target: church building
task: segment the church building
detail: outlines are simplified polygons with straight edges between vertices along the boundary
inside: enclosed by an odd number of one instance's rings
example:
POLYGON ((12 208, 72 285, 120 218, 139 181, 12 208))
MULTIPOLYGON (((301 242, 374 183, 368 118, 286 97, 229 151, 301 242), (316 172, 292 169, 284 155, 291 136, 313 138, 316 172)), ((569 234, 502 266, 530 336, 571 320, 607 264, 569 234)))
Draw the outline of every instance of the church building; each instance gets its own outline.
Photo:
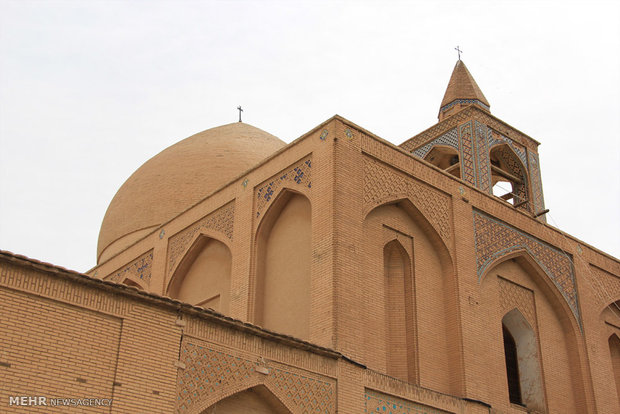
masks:
POLYGON ((0 412, 168 413, 217 414, 248 413, 394 414, 571 413, 620 413, 620 261, 547 224, 537 141, 491 114, 490 104, 463 62, 458 59, 438 111, 438 123, 396 146, 337 114, 289 144, 242 121, 209 129, 176 143, 144 163, 118 190, 104 217, 99 236, 96 266, 85 275, 0 250, 0 412), (79 399, 73 406, 50 406, 55 398, 79 399))

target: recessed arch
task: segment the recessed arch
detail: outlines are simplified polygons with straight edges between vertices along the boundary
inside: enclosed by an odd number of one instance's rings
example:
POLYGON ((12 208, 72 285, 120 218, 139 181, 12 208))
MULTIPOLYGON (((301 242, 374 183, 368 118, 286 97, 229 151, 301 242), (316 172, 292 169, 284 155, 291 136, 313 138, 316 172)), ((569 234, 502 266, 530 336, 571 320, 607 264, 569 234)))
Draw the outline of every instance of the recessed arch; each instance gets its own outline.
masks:
MULTIPOLYGON (((263 221, 269 222, 270 216, 267 212, 273 209, 276 211, 282 208, 282 203, 284 203, 294 194, 298 194, 309 199, 309 187, 299 186, 294 188, 285 183, 283 183, 280 187, 276 188, 271 196, 271 202, 266 207, 267 210, 262 212, 258 215, 256 224, 257 228, 271 225, 268 223, 263 225, 263 221)), ((272 216, 270 220, 274 220, 272 216)))
POLYGON ((486 265, 484 272, 480 275, 479 282, 483 283, 489 274, 498 266, 506 261, 513 260, 521 266, 550 300, 559 317, 566 329, 576 333, 581 333, 581 326, 580 322, 576 317, 565 298, 554 283, 551 277, 535 258, 528 248, 519 246, 506 251, 494 258, 494 260, 486 265))
POLYGON ((364 213, 364 220, 367 220, 368 216, 374 211, 384 206, 395 205, 404 210, 414 221, 420 225, 424 233, 428 236, 440 257, 444 272, 450 273, 454 272, 452 257, 448 246, 422 211, 416 207, 415 203, 406 195, 402 194, 393 194, 391 196, 378 200, 377 204, 364 213))
MULTIPOLYGON (((581 333, 580 325, 563 296, 538 263, 527 250, 521 249, 504 255, 493 262, 482 275, 481 284, 482 299, 490 305, 500 306, 500 310, 509 311, 503 307, 516 303, 523 304, 523 318, 536 334, 539 341, 538 352, 541 376, 544 386, 543 400, 549 412, 562 411, 571 406, 580 412, 586 410, 587 371, 583 368, 585 342, 581 333), (516 285, 520 292, 531 291, 532 295, 528 299, 516 290, 503 292, 500 287, 502 279, 516 285), (563 382, 553 381, 543 382, 547 371, 569 379, 563 382)), ((500 326, 499 321, 491 314, 499 308, 486 308, 488 315, 484 319, 500 326)), ((497 355, 492 358, 499 357, 501 346, 501 335, 494 340, 497 355)), ((503 392, 498 386, 497 392, 503 392)))
POLYGON ((309 324, 311 300, 311 277, 310 273, 311 259, 312 230, 311 223, 311 202, 305 195, 285 188, 278 195, 264 215, 256 231, 254 260, 255 276, 253 286, 253 319, 255 323, 268 329, 294 336, 301 339, 309 339, 309 324))
MULTIPOLYGON (((201 228, 190 240, 185 243, 185 246, 178 255, 168 270, 169 272, 167 275, 174 275, 181 264, 183 259, 187 260, 187 258, 191 256, 196 248, 196 245, 199 244, 201 239, 208 238, 214 239, 219 241, 226 245, 230 249, 232 249, 230 238, 225 234, 217 230, 206 228, 201 228)), ((165 291, 167 292, 173 277, 171 276, 167 282, 165 291)), ((168 249, 172 248, 171 244, 168 249)))
POLYGON ((391 200, 373 208, 365 215, 363 225, 363 236, 360 267, 363 293, 363 323, 370 328, 363 333, 366 365, 370 368, 414 383, 433 382, 440 392, 460 393, 462 389, 461 375, 463 367, 461 344, 461 326, 455 322, 459 320, 459 310, 457 304, 454 269, 449 249, 435 229, 409 198, 393 196, 391 200), (398 328, 393 332, 389 322, 390 316, 389 301, 396 289, 391 289, 387 281, 391 272, 402 275, 407 274, 408 281, 401 276, 396 284, 400 285, 400 315, 405 315, 406 329, 398 328), (397 358, 389 348, 393 336, 401 343, 407 343, 407 354, 400 353, 397 358))
POLYGON ((227 245, 217 239, 200 234, 194 241, 176 268, 170 280, 166 291, 168 296, 194 305, 212 309, 222 313, 228 313, 230 298, 230 285, 232 258, 231 252, 227 245))

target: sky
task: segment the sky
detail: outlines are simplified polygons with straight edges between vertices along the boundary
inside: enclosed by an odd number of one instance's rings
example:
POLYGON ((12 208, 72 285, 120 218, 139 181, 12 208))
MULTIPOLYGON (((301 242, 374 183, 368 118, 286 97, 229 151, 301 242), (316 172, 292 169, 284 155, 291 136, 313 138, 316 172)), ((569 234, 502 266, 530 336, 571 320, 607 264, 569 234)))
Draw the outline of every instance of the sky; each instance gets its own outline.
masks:
POLYGON ((549 223, 608 254, 620 257, 620 1, 264 1, 56 1, 0 0, 0 248, 78 271, 86 271, 95 265, 97 237, 107 206, 124 181, 148 159, 174 143, 203 130, 237 121, 237 105, 244 106, 244 121, 290 142, 337 113, 396 145, 437 123, 437 113, 457 56, 456 45, 463 50, 462 58, 490 103, 492 114, 540 142, 539 153, 549 223))

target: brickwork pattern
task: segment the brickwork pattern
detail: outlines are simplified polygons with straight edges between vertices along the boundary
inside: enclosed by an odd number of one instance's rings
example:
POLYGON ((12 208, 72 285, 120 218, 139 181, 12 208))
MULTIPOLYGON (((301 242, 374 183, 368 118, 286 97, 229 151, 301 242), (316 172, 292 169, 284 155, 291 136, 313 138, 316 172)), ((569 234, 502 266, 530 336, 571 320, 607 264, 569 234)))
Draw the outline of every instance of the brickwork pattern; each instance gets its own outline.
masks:
POLYGON ((620 298, 620 277, 615 276, 603 270, 593 266, 590 266, 591 276, 585 284, 590 285, 595 293, 597 300, 601 306, 606 306, 620 298))
POLYGON ((129 264, 118 270, 111 275, 104 278, 104 280, 115 282, 122 282, 127 278, 136 281, 146 289, 150 286, 153 262, 153 250, 150 250, 134 260, 129 264))
MULTIPOLYGON (((0 366, 0 410, 4 413, 35 413, 62 412, 62 408, 54 409, 45 406, 35 407, 8 406, 9 396, 44 396, 48 398, 90 398, 111 399, 122 319, 88 311, 64 303, 0 287, 0 342, 2 346, 0 353, 3 362, 8 362, 10 366, 0 366)), ((81 406, 79 412, 88 413, 108 411, 108 407, 81 406)), ((69 411, 78 412, 72 406, 69 411)))
POLYGON ((192 338, 184 340, 181 349, 181 361, 186 364, 186 368, 179 372, 178 387, 178 412, 188 412, 199 402, 216 403, 209 398, 214 395, 231 395, 227 390, 234 392, 243 388, 246 383, 265 383, 280 391, 280 395, 286 397, 285 405, 298 408, 301 413, 334 413, 336 396, 335 381, 315 374, 272 362, 269 363, 270 375, 259 374, 255 371, 259 365, 257 357, 234 355, 228 350, 221 349, 209 343, 192 338))
POLYGON ((461 161, 461 175, 463 180, 475 186, 477 185, 476 176, 476 166, 474 150, 474 143, 472 137, 472 123, 471 121, 459 126, 459 131, 461 146, 460 163, 461 161))
POLYGON ((416 156, 420 158, 424 158, 430 151, 435 145, 443 145, 451 147, 459 151, 459 143, 457 127, 453 129, 444 134, 428 143, 411 152, 416 156))
POLYGON ((451 238, 451 227, 449 210, 450 198, 446 195, 434 190, 430 187, 402 174, 391 168, 385 166, 381 163, 369 158, 364 158, 364 201, 365 211, 369 211, 373 208, 387 201, 393 196, 406 195, 428 220, 438 233, 447 243, 451 238))
POLYGON ((498 277, 499 289, 500 307, 503 315, 509 312, 513 309, 517 308, 528 321, 536 333, 537 331, 537 322, 534 299, 534 292, 511 281, 498 277))
POLYGON ((448 412, 424 405, 393 396, 366 389, 365 396, 365 413, 404 414, 448 414, 448 412))
POLYGON ((205 230, 212 230, 221 234, 230 240, 233 240, 233 231, 235 207, 234 201, 225 205, 210 213, 206 216, 170 238, 168 249, 168 272, 172 271, 184 252, 185 252, 196 235, 205 230))
POLYGON ((279 189, 287 185, 300 190, 302 193, 306 194, 306 190, 312 188, 312 161, 311 157, 307 157, 276 175, 273 176, 255 190, 255 204, 256 218, 260 217, 277 194, 279 189))
POLYGON ((560 250, 534 238, 504 223, 494 219, 478 211, 473 213, 476 250, 477 270, 479 281, 490 264, 499 258, 515 251, 524 249, 534 258, 561 293, 575 316, 576 320, 581 324, 578 305, 578 300, 572 259, 560 250))
POLYGON ((42 273, 27 271, 17 266, 0 263, 0 285, 30 293, 47 298, 53 298, 60 301, 69 302, 77 306, 81 306, 105 313, 122 316, 127 314, 131 308, 131 304, 114 296, 108 295, 103 296, 98 292, 82 286, 77 286, 70 281, 65 279, 59 280, 52 276, 42 273))

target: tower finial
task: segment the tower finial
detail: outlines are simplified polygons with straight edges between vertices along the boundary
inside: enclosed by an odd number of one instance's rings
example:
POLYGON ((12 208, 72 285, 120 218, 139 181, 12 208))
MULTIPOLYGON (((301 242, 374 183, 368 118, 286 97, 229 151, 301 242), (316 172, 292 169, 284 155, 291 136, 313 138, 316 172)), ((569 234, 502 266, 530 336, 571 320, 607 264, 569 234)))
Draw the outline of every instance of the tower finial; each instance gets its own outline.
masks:
POLYGON ((460 49, 458 45, 457 46, 455 49, 457 51, 458 55, 458 59, 460 62, 461 58, 460 55, 462 55, 460 54, 464 52, 461 50, 460 49))
POLYGON ((240 106, 237 107, 237 108, 239 112, 239 121, 237 122, 242 122, 241 114, 243 111, 242 107, 240 106))

